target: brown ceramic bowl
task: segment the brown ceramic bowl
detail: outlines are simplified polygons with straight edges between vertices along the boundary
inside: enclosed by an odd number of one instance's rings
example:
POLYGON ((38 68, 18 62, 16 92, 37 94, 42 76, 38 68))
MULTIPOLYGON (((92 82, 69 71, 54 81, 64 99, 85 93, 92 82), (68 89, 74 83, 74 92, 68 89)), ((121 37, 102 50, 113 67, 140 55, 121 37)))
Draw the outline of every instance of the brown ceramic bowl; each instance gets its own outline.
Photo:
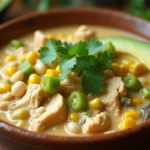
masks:
MULTIPOLYGON (((55 136, 37 133, 32 132, 22 129, 16 127, 7 123, 0 121, 0 150, 57 150, 61 149, 68 150, 74 150, 78 149, 85 150, 102 150, 111 149, 109 150, 118 149, 125 149, 129 148, 136 149, 149 149, 150 129, 150 120, 127 130, 117 132, 112 134, 92 136, 82 137, 69 137, 55 136)), ((78 24, 83 24, 100 25, 112 27, 116 28, 133 33, 146 39, 146 40, 150 40, 150 23, 142 19, 125 14, 118 12, 99 8, 95 9, 78 9, 52 10, 48 12, 40 14, 34 14, 22 17, 11 21, 0 26, 0 46, 12 39, 28 33, 32 32, 37 29, 41 29, 54 27, 59 26, 65 26, 78 24)))

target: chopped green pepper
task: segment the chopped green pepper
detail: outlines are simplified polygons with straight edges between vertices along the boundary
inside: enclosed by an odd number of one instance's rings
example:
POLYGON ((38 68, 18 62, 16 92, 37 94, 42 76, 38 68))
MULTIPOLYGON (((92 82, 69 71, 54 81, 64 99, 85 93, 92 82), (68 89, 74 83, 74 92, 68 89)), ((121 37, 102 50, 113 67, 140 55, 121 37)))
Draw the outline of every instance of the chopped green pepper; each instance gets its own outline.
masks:
POLYGON ((10 43, 11 46, 17 49, 18 48, 25 45, 24 44, 22 41, 18 40, 12 40, 10 43))
POLYGON ((56 77, 52 77, 46 76, 42 78, 40 85, 42 90, 47 93, 52 94, 54 94, 58 92, 60 84, 60 78, 56 77))
POLYGON ((27 59, 26 61, 22 63, 19 67, 19 70, 24 73, 25 76, 29 76, 31 74, 35 72, 35 69, 27 59))
POLYGON ((150 98, 150 89, 148 88, 143 88, 141 91, 142 96, 145 98, 145 99, 150 98))
POLYGON ((123 80, 127 89, 133 91, 139 91, 142 87, 141 83, 136 77, 132 75, 129 75, 125 77, 124 78, 123 80))
POLYGON ((84 94, 81 92, 74 92, 69 96, 68 100, 68 104, 71 109, 71 110, 79 112, 80 111, 81 111, 85 110, 88 106, 88 101, 85 95, 86 94, 84 94))

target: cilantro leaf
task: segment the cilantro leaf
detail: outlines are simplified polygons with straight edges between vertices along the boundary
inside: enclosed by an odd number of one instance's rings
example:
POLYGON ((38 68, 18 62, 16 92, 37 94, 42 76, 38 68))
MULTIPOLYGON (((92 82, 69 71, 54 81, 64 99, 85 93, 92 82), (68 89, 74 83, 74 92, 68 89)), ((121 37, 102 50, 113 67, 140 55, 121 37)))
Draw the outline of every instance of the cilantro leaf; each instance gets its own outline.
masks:
POLYGON ((83 90, 89 93, 93 93, 91 94, 97 95, 103 91, 104 91, 104 86, 103 81, 104 79, 104 75, 101 71, 101 73, 96 70, 90 70, 90 72, 86 72, 86 71, 83 72, 84 76, 82 80, 82 86, 83 90))
POLYGON ((70 71, 74 66, 76 63, 76 58, 74 57, 68 60, 65 60, 60 63, 60 68, 62 71, 61 76, 60 74, 60 79, 63 80, 66 78, 70 71))
POLYGON ((110 43, 103 45, 100 43, 98 39, 94 38, 88 41, 81 41, 75 45, 70 43, 64 42, 59 41, 61 40, 47 40, 46 46, 42 47, 39 51, 41 61, 46 64, 50 63, 55 60, 57 60, 61 63, 59 65, 62 72, 60 76, 60 80, 64 80, 71 71, 78 72, 78 76, 82 75, 83 77, 81 82, 83 90, 88 93, 93 93, 91 94, 97 95, 101 93, 104 89, 104 85, 103 82, 105 78, 104 79, 103 69, 110 67, 114 56, 114 48, 112 44, 110 43), (93 55, 96 54, 98 55, 93 55))
POLYGON ((111 66, 113 59, 113 52, 111 51, 105 51, 102 53, 98 54, 97 59, 98 63, 100 68, 107 68, 111 66))
POLYGON ((86 70, 87 70, 87 71, 96 67, 97 67, 98 63, 97 65, 96 58, 94 56, 90 55, 91 56, 84 56, 77 59, 77 65, 80 67, 81 71, 86 70))
POLYGON ((70 50, 71 49, 76 45, 74 45, 71 43, 64 42, 63 44, 66 48, 70 50))
POLYGON ((46 44, 48 45, 43 47, 38 51, 40 55, 40 60, 45 64, 51 63, 53 61, 57 59, 57 55, 56 50, 52 41, 51 40, 47 40, 46 44))
POLYGON ((87 48, 89 52, 89 55, 93 55, 97 53, 101 50, 102 45, 97 38, 90 38, 92 39, 88 40, 87 44, 87 48))
POLYGON ((55 47, 59 47, 63 45, 63 42, 59 40, 52 39, 50 40, 54 43, 55 47))
POLYGON ((53 42, 58 53, 59 53, 59 57, 62 59, 68 59, 72 57, 69 55, 69 50, 72 49, 72 48, 74 45, 70 43, 64 42, 59 41, 61 40, 53 40, 53 42))
POLYGON ((69 53, 71 56, 76 55, 78 57, 83 56, 88 54, 88 49, 85 47, 87 47, 87 43, 83 41, 81 41, 75 45, 69 52, 69 53))

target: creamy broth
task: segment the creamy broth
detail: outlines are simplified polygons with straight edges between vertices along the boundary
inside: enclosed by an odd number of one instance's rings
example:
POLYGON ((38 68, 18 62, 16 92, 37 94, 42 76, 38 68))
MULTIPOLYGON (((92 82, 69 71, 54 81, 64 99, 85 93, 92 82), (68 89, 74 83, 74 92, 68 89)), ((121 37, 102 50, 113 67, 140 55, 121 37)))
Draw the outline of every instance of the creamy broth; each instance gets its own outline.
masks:
MULTIPOLYGON (((142 98, 141 94, 138 92, 132 93, 134 92, 130 92, 128 93, 131 99, 135 98, 133 97, 137 97, 142 100, 142 104, 140 105, 128 107, 122 107, 121 112, 121 114, 117 116, 108 109, 106 108, 103 110, 106 111, 110 117, 111 123, 111 125, 107 131, 89 134, 88 132, 87 134, 80 132, 82 133, 76 134, 71 133, 67 130, 66 123, 67 125, 67 120, 63 121, 60 123, 56 125, 50 127, 39 132, 43 132, 48 134, 57 135, 67 135, 72 136, 70 135, 86 136, 88 135, 106 133, 121 130, 120 127, 120 123, 123 119, 121 115, 130 110, 134 110, 140 113, 140 109, 144 107, 149 104, 149 101, 142 98)), ((117 29, 110 28, 99 26, 88 26, 90 30, 96 32, 96 36, 99 37, 120 36, 134 37, 138 39, 143 39, 127 32, 122 31, 117 29)), ((32 111, 31 111, 29 116, 26 120, 12 119, 12 116, 11 116, 14 111, 10 110, 0 110, 0 116, 1 120, 3 120, 17 126, 25 129, 32 130, 30 125, 31 123, 31 117, 32 111)), ((44 35, 52 34, 56 37, 61 34, 63 33, 65 37, 69 35, 72 35, 78 27, 79 26, 72 26, 68 27, 64 27, 49 29, 43 31, 44 35)), ((3 68, 8 62, 5 61, 5 57, 10 54, 13 54, 12 51, 15 51, 9 44, 1 48, 0 63, 1 67, 1 71, 3 68)), ((23 41, 28 48, 26 49, 34 49, 33 44, 33 33, 29 34, 20 38, 19 39, 23 41)), ((145 87, 149 87, 150 89, 150 84, 148 80, 150 77, 150 73, 146 73, 139 77, 139 79, 145 87)), ((132 57, 127 54, 117 54, 116 59, 115 57, 114 62, 119 63, 120 63, 122 59, 126 58, 130 58, 134 60, 135 62, 139 62, 137 59, 132 57)), ((17 98, 17 99, 9 101, 10 107, 14 102, 19 100, 19 98, 17 98)), ((136 120, 136 124, 142 123, 141 122, 141 116, 140 119, 136 120)), ((3 77, 1 75, 1 81, 4 81, 3 77)), ((6 78, 7 80, 7 75, 6 78)), ((2 75, 2 71, 1 72, 2 75)))

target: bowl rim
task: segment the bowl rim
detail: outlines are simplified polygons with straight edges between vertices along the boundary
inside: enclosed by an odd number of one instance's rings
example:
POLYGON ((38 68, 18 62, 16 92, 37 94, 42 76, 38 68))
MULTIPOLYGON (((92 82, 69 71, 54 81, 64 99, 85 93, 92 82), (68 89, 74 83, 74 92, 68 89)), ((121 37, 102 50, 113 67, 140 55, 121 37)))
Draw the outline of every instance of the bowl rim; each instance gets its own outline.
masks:
MULTIPOLYGON (((132 128, 120 131, 110 134, 103 134, 87 136, 68 136, 50 135, 42 133, 38 133, 20 128, 10 124, 4 121, 0 120, 0 134, 6 135, 7 136, 11 138, 15 135, 16 139, 21 140, 25 139, 30 140, 42 140, 42 141, 47 143, 51 142, 55 143, 59 142, 60 143, 82 143, 101 142, 99 141, 103 142, 120 139, 120 138, 125 137, 127 137, 130 133, 130 135, 134 135, 140 132, 149 128, 150 128, 150 120, 148 120, 143 123, 139 124, 132 128), (84 139, 84 140, 81 139, 85 138, 84 139)), ((30 19, 37 17, 39 17, 45 15, 49 15, 57 13, 62 13, 77 12, 77 11, 82 13, 83 12, 87 11, 88 12, 95 11, 93 12, 102 11, 106 11, 109 13, 113 13, 118 16, 122 16, 132 19, 141 21, 149 25, 150 25, 150 23, 147 21, 143 19, 123 12, 117 11, 111 9, 101 8, 86 8, 66 9, 62 9, 58 8, 56 9, 51 9, 50 11, 39 13, 32 13, 22 16, 16 18, 0 25, 0 32, 1 32, 5 29, 13 24, 16 24, 25 20, 30 19)))

